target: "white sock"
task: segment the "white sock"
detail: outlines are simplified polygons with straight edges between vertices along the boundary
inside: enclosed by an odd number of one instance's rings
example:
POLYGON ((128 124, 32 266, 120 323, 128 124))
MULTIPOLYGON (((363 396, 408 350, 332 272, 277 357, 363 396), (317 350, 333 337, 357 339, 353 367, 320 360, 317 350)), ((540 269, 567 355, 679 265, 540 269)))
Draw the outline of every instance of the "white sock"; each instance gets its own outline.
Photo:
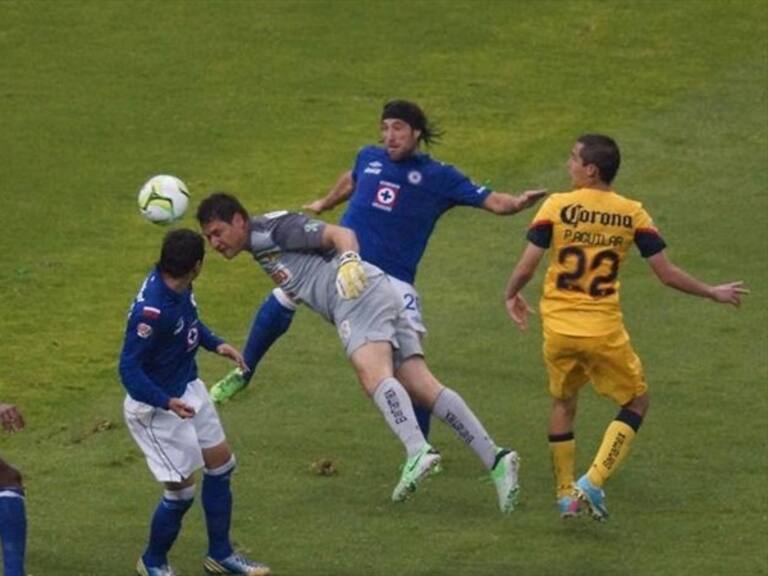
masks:
POLYGON ((394 377, 388 377, 381 381, 376 388, 373 395, 373 401, 383 415, 388 425, 404 445, 409 458, 413 456, 422 448, 426 441, 418 425, 410 398, 403 386, 394 377))

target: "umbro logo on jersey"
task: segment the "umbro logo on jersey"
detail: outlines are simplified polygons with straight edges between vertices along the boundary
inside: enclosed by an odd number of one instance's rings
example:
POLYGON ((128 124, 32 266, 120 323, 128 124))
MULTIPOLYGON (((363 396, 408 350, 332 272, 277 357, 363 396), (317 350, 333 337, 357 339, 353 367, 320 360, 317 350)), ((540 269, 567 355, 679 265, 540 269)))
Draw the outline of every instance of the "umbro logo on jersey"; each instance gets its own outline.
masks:
POLYGON ((372 204, 376 208, 390 212, 391 212, 397 201, 400 190, 400 186, 396 184, 384 181, 380 181, 375 198, 372 204))
POLYGON ((381 173, 382 163, 378 161, 371 161, 368 165, 364 171, 364 173, 377 175, 381 173))
POLYGON ((422 174, 416 170, 411 170, 407 176, 408 180, 411 184, 416 185, 420 184, 423 178, 422 174))

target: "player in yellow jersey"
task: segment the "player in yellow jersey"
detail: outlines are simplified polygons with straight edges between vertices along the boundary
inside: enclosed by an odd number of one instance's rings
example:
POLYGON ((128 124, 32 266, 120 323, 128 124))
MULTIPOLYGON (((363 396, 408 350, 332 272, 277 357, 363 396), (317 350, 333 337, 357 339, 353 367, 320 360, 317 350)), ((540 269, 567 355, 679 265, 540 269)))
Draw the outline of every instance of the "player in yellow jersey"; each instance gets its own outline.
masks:
POLYGON ((603 520, 608 517, 602 486, 626 455, 648 409, 649 400, 641 362, 633 350, 623 323, 619 300, 619 269, 634 244, 663 284, 690 294, 739 306, 741 295, 749 293, 741 281, 712 286, 699 281, 670 262, 665 251, 665 243, 641 204, 617 194, 611 185, 620 165, 620 152, 615 142, 607 136, 591 134, 579 137, 571 151, 568 167, 574 191, 551 195, 537 213, 527 235, 529 242, 508 282, 506 293, 506 304, 509 315, 521 330, 527 329, 527 317, 531 310, 520 292, 532 277, 546 250, 551 250, 540 306, 544 338, 543 349, 552 403, 548 433, 557 486, 556 491, 561 517, 578 515, 583 502, 594 519, 603 520), (590 380, 598 393, 614 400, 622 408, 608 427, 590 469, 574 483, 575 441, 573 427, 579 389, 590 380))

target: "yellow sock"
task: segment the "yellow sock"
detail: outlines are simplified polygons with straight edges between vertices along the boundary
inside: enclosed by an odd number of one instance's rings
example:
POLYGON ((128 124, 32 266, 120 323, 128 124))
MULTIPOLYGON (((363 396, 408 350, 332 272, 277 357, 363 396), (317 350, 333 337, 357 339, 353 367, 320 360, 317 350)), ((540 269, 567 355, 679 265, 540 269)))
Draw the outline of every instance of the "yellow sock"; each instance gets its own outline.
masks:
POLYGON ((558 499, 564 496, 571 495, 573 490, 574 478, 574 469, 576 445, 573 434, 565 434, 567 435, 549 436, 549 444, 556 484, 556 495, 558 499))
POLYGON ((618 420, 613 420, 606 430, 602 442, 594 460, 587 474, 590 481, 596 486, 602 486, 606 480, 610 477, 628 453, 633 439, 636 434, 635 430, 625 422, 618 420))

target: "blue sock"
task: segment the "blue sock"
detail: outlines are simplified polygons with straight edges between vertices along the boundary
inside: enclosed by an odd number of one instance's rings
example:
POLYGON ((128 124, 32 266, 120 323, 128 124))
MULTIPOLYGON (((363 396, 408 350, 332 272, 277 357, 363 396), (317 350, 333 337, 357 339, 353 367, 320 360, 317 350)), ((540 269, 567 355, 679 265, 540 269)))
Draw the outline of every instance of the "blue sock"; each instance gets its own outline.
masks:
POLYGON ((431 417, 431 412, 429 409, 421 407, 414 405, 414 412, 419 427, 425 439, 428 439, 430 429, 431 417))
POLYGON ((267 297, 255 315, 243 353, 244 359, 250 370, 243 377, 249 382, 260 360, 275 341, 288 330, 296 310, 284 306, 275 296, 273 292, 267 297))
POLYGON ((157 567, 167 564, 167 555, 179 533, 181 529, 183 517, 193 503, 194 485, 176 492, 167 491, 155 510, 151 524, 149 542, 146 550, 142 557, 144 564, 148 567, 157 567))
POLYGON ((22 489, 17 487, 0 487, 0 537, 2 541, 4 576, 25 576, 24 565, 27 523, 25 509, 24 493, 22 489))
POLYGON ((209 556, 216 560, 222 560, 234 553, 229 538, 232 510, 232 495, 230 487, 230 478, 235 466, 234 456, 228 463, 221 467, 213 470, 206 469, 203 477, 202 502, 206 520, 206 525, 209 541, 209 556))

